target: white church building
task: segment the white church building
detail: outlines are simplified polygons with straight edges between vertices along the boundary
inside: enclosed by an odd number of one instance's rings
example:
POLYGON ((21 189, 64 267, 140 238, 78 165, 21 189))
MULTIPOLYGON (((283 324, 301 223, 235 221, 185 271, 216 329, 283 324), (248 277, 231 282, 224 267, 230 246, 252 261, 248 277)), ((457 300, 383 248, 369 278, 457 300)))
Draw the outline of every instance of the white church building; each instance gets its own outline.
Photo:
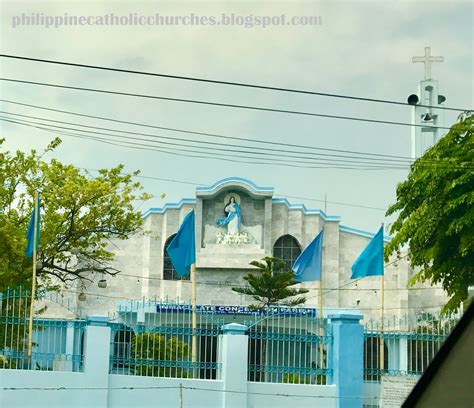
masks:
MULTIPOLYGON (((143 230, 127 241, 115 241, 111 247, 116 255, 113 266, 121 271, 116 277, 107 277, 107 288, 100 290, 95 282, 87 288, 76 288, 87 293, 86 299, 78 303, 86 314, 114 314, 126 300, 148 299, 190 304, 191 284, 189 279, 177 276, 166 250, 184 218, 191 210, 195 210, 196 230, 196 264, 197 304, 217 307, 246 306, 252 303, 252 298, 233 292, 231 288, 246 283, 243 277, 256 269, 248 263, 266 256, 274 256, 282 259, 290 265, 324 227, 322 284, 324 310, 359 310, 367 319, 380 317, 381 299, 381 277, 370 277, 355 281, 350 279, 352 264, 373 236, 372 232, 359 230, 342 224, 339 216, 329 215, 319 209, 308 209, 304 205, 290 203, 286 198, 274 198, 274 187, 263 187, 243 178, 231 177, 219 180, 209 186, 196 187, 193 198, 184 198, 177 203, 170 203, 161 208, 151 208, 143 214, 143 230), (238 229, 238 233, 229 234, 230 225, 219 226, 217 221, 226 217, 224 210, 232 198, 238 205, 240 213, 238 229)), ((408 289, 408 281, 413 274, 405 256, 399 260, 393 259, 385 266, 385 316, 413 315, 425 310, 436 312, 447 300, 441 288, 416 287, 408 289)), ((318 282, 307 282, 301 285, 309 290, 304 308, 318 308, 318 282)), ((391 238, 384 236, 385 243, 391 238)))
MULTIPOLYGON (((364 231, 342 224, 339 216, 327 214, 319 209, 308 209, 303 204, 292 203, 286 199, 274 197, 274 188, 258 186, 253 182, 239 177, 230 177, 216 181, 213 185, 196 187, 192 198, 183 198, 177 203, 169 203, 160 208, 151 208, 143 214, 143 230, 128 241, 113 241, 109 249, 116 254, 113 266, 121 272, 116 277, 107 277, 107 288, 99 289, 96 282, 89 286, 76 288, 82 300, 76 304, 86 313, 116 313, 120 301, 144 299, 184 303, 191 303, 191 284, 189 277, 182 279, 175 272, 166 250, 184 218, 191 210, 195 210, 197 304, 211 306, 245 306, 251 304, 251 299, 232 291, 231 287, 245 284, 243 277, 255 268, 248 263, 270 255, 281 258, 290 266, 302 251, 324 227, 322 284, 324 310, 347 309, 360 311, 365 319, 379 319, 381 311, 381 277, 369 277, 355 281, 350 279, 352 264, 373 236, 374 231, 364 231), (224 219, 232 197, 240 211, 238 218, 228 225, 219 225, 218 221, 224 219)), ((431 63, 443 62, 443 57, 431 55, 431 48, 426 46, 424 56, 413 57, 413 63, 423 63, 425 75, 414 94, 408 96, 407 103, 412 109, 412 159, 418 158, 431 146, 439 140, 444 123, 443 105, 446 99, 439 91, 438 81, 432 78, 431 63)), ((393 258, 385 265, 384 302, 384 317, 414 315, 424 311, 436 314, 447 301, 447 296, 440 287, 430 287, 426 284, 408 288, 408 283, 414 273, 409 267, 406 254, 402 254, 400 259, 393 258)), ((304 308, 318 308, 318 281, 301 284, 310 290, 304 308)), ((390 240, 390 236, 384 236, 385 243, 390 240)))
MULTIPOLYGON (((11 360, 20 370, 0 370, 0 380, 13 389, 24 384, 41 387, 51 385, 51 394, 42 390, 43 401, 57 401, 62 393, 52 392, 85 383, 92 391, 67 396, 73 406, 145 406, 156 403, 149 393, 149 389, 160 388, 159 401, 166 406, 182 405, 183 389, 194 390, 191 398, 186 390, 186 406, 314 406, 316 397, 318 406, 343 407, 400 406, 404 398, 446 338, 457 319, 436 316, 448 299, 442 288, 427 285, 408 286, 415 272, 411 269, 405 252, 385 263, 383 294, 380 276, 351 280, 351 267, 376 231, 364 231, 343 224, 340 217, 274 196, 274 187, 256 185, 253 181, 237 177, 228 177, 189 192, 190 197, 144 212, 142 229, 128 240, 111 241, 108 249, 116 254, 111 266, 120 272, 114 276, 97 276, 90 282, 83 281, 38 300, 36 323, 40 329, 33 332, 33 358, 25 359, 22 351, 11 347, 0 348, 0 356, 11 360), (232 287, 245 285, 244 275, 258 271, 249 263, 267 256, 279 257, 290 266, 323 228, 324 233, 321 281, 298 284, 309 290, 304 305, 263 312, 251 311, 248 307, 254 299, 232 291, 232 287), (187 214, 195 212, 197 313, 191 315, 191 280, 177 275, 166 250, 187 214), (323 320, 320 316, 319 284, 322 288, 323 320)), ((442 57, 433 57, 427 46, 423 57, 414 57, 413 62, 425 63, 425 79, 407 101, 412 107, 412 157, 416 159, 439 139, 444 120, 442 106, 446 98, 438 93, 438 82, 431 77, 431 62, 442 62, 442 57)), ((19 407, 22 401, 16 390, 8 404, 19 407)), ((11 333, 22 333, 16 327, 21 319, 5 320, 16 329, 11 333)), ((13 293, 10 298, 21 303, 23 298, 13 293)), ((30 399, 28 391, 19 395, 30 399)), ((385 244, 392 238, 384 236, 385 244)))

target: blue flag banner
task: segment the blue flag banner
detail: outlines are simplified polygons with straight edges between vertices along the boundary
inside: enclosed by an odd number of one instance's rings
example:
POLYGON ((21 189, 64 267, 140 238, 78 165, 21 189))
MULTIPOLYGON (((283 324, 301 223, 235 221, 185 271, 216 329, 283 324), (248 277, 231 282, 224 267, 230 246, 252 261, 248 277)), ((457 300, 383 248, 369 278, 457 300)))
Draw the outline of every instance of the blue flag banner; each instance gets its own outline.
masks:
POLYGON ((384 255, 383 232, 383 225, 356 260, 352 266, 352 274, 351 279, 361 278, 369 276, 384 276, 384 255))
POLYGON ((322 265, 322 251, 324 228, 309 245, 304 250, 295 261, 292 268, 295 274, 295 280, 300 282, 315 281, 321 281, 322 265))
POLYGON ((40 198, 38 193, 37 204, 33 209, 29 222, 27 233, 26 235, 27 243, 25 250, 25 256, 30 259, 33 259, 34 245, 36 245, 37 250, 40 237, 40 198), (38 209, 38 213, 36 223, 36 244, 34 243, 35 219, 35 207, 39 208, 38 209))
POLYGON ((195 251, 195 220, 194 209, 185 217, 176 235, 166 249, 172 263, 178 275, 181 277, 187 276, 190 271, 190 266, 196 262, 195 251))

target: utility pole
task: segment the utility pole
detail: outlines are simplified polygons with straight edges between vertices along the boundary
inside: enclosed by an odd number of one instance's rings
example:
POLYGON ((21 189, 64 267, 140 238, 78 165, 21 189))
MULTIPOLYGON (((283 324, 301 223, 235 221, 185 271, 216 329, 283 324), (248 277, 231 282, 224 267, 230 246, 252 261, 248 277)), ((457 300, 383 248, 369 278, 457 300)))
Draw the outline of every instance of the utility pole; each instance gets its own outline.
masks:
POLYGON ((411 58, 413 63, 424 63, 424 80, 420 81, 416 94, 413 94, 408 97, 408 104, 412 105, 412 116, 411 123, 416 126, 412 126, 412 142, 411 155, 414 160, 421 157, 425 151, 437 142, 441 136, 439 127, 444 127, 444 111, 438 108, 446 101, 446 97, 438 93, 438 82, 432 78, 431 65, 434 61, 441 63, 445 60, 443 56, 431 56, 431 47, 425 47, 425 55, 411 58))

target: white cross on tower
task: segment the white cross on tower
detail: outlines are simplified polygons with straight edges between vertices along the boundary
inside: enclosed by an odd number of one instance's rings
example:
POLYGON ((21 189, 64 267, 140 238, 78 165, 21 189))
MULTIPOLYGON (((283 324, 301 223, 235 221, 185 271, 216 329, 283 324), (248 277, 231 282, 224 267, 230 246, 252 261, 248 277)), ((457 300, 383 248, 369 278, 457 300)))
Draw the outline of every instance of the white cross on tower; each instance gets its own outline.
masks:
POLYGON ((422 57, 413 57, 412 60, 413 63, 422 62, 425 64, 425 80, 429 80, 432 79, 431 76, 431 63, 434 62, 442 62, 444 61, 444 57, 440 56, 431 56, 431 47, 425 47, 425 55, 422 57))

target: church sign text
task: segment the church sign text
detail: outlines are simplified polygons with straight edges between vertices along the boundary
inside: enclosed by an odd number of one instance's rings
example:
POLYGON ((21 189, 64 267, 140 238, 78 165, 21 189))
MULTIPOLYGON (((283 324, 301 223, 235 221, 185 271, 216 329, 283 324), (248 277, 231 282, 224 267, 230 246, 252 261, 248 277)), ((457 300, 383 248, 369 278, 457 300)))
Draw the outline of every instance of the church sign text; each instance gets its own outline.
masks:
MULTIPOLYGON (((253 310, 245 306, 235 306, 213 305, 197 305, 196 308, 199 313, 226 314, 260 315, 267 314, 272 314, 292 316, 317 316, 317 310, 313 308, 302 308, 280 307, 274 307, 264 310, 266 311, 258 310, 253 310)), ((190 305, 166 305, 160 304, 156 306, 156 312, 161 313, 191 313, 192 309, 190 305)))

